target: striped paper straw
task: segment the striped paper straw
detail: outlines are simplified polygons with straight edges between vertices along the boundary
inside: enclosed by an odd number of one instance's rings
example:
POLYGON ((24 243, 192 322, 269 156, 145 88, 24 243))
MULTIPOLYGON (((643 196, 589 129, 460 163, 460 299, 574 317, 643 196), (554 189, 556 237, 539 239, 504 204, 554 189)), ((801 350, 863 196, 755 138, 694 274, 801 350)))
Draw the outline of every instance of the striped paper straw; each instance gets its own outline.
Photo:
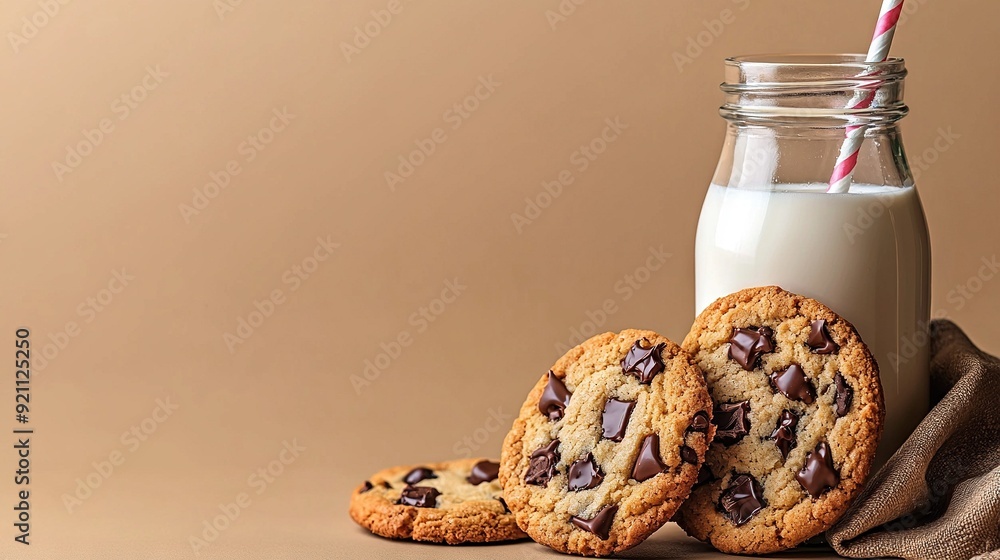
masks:
MULTIPOLYGON (((834 193, 845 193, 849 191, 860 150, 864 140, 865 127, 861 125, 851 125, 846 128, 846 138, 841 148, 830 182, 827 192, 834 193)), ((884 62, 887 58, 902 8, 903 0, 883 0, 877 24, 866 59, 867 63, 884 62)), ((856 92, 847 109, 865 109, 870 107, 875 97, 875 90, 870 89, 856 92)))

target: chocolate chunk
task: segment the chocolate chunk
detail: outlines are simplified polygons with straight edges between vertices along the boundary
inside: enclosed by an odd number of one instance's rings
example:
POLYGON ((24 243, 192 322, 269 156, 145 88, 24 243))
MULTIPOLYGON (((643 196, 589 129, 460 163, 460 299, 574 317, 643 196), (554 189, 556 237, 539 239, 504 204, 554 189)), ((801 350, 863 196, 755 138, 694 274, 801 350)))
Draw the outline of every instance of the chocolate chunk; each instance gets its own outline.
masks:
POLYGON ((403 490, 398 503, 404 505, 408 505, 418 507, 436 507, 436 500, 440 493, 437 489, 430 487, 407 486, 403 490))
POLYGON ((577 527, 592 533, 596 535, 603 540, 608 540, 610 529, 612 525, 614 517, 619 507, 615 505, 609 505, 602 508, 596 516, 589 520, 583 519, 573 515, 570 520, 577 527))
POLYGON ((541 413, 546 416, 551 420, 557 420, 562 418, 566 407, 570 401, 571 395, 563 382, 551 371, 549 371, 547 383, 540 399, 538 407, 541 413))
POLYGON ((806 404, 812 404, 815 400, 816 392, 812 384, 807 378, 802 368, 796 364, 792 364, 786 370, 772 372, 769 377, 772 388, 782 393, 787 398, 800 401, 806 404))
POLYGON ((497 479, 500 465, 499 463, 486 460, 475 463, 467 480, 471 485, 477 485, 483 482, 489 482, 497 479))
POLYGON ((811 331, 806 344, 811 348, 814 353, 821 354, 830 354, 836 352, 839 347, 831 338, 827 329, 825 320, 821 319, 811 322, 811 331))
POLYGON ((702 465, 699 471, 697 480, 694 487, 697 487, 712 481, 716 479, 708 465, 706 461, 702 465))
POLYGON ((719 507, 736 526, 741 526, 747 522, 764 507, 760 485, 751 475, 743 474, 735 477, 730 486, 723 491, 719 500, 719 507))
POLYGON ((807 455, 805 464, 795 477, 805 490, 813 497, 818 497, 827 489, 835 487, 839 484, 840 477, 834 465, 830 448, 826 442, 821 442, 814 450, 807 455))
POLYGON ((682 445, 680 448, 680 456, 683 461, 692 464, 697 464, 698 460, 697 452, 692 448, 688 446, 682 445))
POLYGON ((586 457, 573 463, 570 467, 568 472, 569 476, 568 488, 572 491, 576 491, 593 488, 601 484, 604 478, 592 455, 588 454, 586 457))
POLYGON ((634 374, 641 384, 650 384, 654 376, 666 369, 661 354, 666 345, 662 342, 649 348, 644 348, 641 340, 637 340, 621 363, 624 374, 634 374))
POLYGON ((559 455, 557 449, 560 443, 558 438, 546 446, 538 449, 531 456, 528 470, 525 476, 525 483, 535 485, 546 486, 551 478, 556 475, 556 465, 559 460, 559 455))
POLYGON ((497 499, 503 507, 504 509, 504 513, 511 513, 511 511, 503 498, 497 498, 497 499))
POLYGON ((761 354, 774 352, 773 331, 768 327, 735 328, 730 341, 729 358, 736 360, 745 370, 752 371, 756 366, 761 354))
POLYGON ((359 492, 362 493, 367 492, 373 488, 373 486, 371 482, 366 480, 363 485, 362 490, 359 492))
POLYGON ((796 428, 799 418, 792 412, 788 410, 784 410, 781 414, 777 426, 770 436, 775 442, 776 447, 780 450, 783 458, 786 459, 791 449, 797 445, 796 428))
POLYGON ((392 485, 387 481, 383 481, 382 484, 385 489, 392 489, 392 485))
POLYGON ((645 437, 641 443, 640 450, 632 471, 631 477, 637 481, 642 482, 649 479, 665 470, 666 468, 661 459, 659 452, 659 436, 656 434, 652 434, 645 437))
POLYGON ((699 411, 694 415, 688 428, 688 431, 695 432, 707 433, 710 424, 707 412, 703 411, 699 411))
POLYGON ((605 404, 602 417, 603 434, 603 438, 618 442, 622 441, 628 425, 629 419, 635 404, 635 401, 621 401, 610 397, 605 404))
POLYGON ((717 427, 714 441, 722 443, 726 446, 730 446, 740 441, 749 432, 751 425, 748 415, 750 411, 749 400, 735 403, 723 403, 718 405, 713 414, 713 422, 717 427))
POLYGON ((835 410, 837 417, 843 417, 848 411, 852 402, 853 396, 853 390, 839 371, 835 376, 834 380, 836 388, 835 403, 835 410))
POLYGON ((412 485, 426 479, 433 479, 437 477, 431 469, 424 467, 417 467, 406 474, 403 480, 405 482, 412 485))

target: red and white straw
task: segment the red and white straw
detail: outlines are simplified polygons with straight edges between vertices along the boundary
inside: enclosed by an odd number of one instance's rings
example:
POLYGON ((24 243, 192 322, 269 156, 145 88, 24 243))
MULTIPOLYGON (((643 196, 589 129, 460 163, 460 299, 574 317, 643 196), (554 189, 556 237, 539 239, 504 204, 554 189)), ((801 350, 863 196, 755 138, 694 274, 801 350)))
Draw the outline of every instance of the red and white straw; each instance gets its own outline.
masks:
MULTIPOLYGON (((834 193, 847 193, 850 188, 860 149, 864 141, 865 127, 861 125, 852 125, 847 127, 845 141, 841 148, 830 182, 827 192, 834 193)), ((883 0, 877 24, 866 59, 868 63, 884 62, 887 57, 900 15, 904 0, 883 0)), ((875 90, 869 89, 857 92, 847 108, 852 109, 865 109, 870 107, 875 97, 875 90)))

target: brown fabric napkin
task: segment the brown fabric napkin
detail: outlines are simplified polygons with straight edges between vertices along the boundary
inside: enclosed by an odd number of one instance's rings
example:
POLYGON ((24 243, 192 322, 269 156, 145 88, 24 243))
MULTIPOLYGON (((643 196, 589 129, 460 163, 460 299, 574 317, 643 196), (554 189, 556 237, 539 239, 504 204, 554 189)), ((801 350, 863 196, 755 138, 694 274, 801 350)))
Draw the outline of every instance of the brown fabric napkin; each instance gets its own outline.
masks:
POLYGON ((939 319, 931 324, 931 399, 936 405, 904 444, 868 483, 848 512, 827 534, 828 541, 840 555, 854 558, 891 557, 926 560, 977 559, 1000 559, 1000 360, 979 350, 954 323, 939 319))

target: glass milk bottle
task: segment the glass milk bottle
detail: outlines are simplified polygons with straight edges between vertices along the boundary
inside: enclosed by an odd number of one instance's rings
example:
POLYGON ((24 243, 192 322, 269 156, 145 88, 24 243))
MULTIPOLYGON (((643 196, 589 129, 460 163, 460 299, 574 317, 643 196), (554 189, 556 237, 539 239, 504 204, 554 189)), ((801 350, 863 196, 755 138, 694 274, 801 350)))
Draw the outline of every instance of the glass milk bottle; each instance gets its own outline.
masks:
POLYGON ((696 306, 699 313, 716 298, 747 287, 774 285, 821 301, 854 324, 878 361, 886 406, 886 422, 876 464, 881 465, 901 445, 928 411, 928 340, 930 265, 929 239, 924 215, 906 158, 897 122, 908 113, 903 101, 904 60, 898 59, 867 65, 859 55, 776 55, 739 57, 726 60, 723 105, 720 112, 727 122, 725 143, 699 218, 696 245, 696 306), (840 195, 825 192, 848 125, 867 126, 850 190, 840 195), (868 109, 845 110, 860 87, 875 91, 874 101, 868 109))

